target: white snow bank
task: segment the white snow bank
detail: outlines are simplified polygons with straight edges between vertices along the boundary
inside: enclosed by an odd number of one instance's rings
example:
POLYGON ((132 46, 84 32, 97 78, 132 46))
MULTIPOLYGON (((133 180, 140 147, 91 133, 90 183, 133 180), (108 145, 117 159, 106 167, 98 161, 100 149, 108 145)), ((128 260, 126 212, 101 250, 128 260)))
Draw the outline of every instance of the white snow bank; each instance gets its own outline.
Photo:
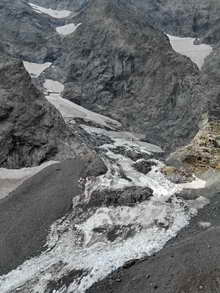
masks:
POLYGON ((62 93, 64 89, 64 85, 61 83, 57 81, 49 79, 46 79, 43 85, 46 90, 49 94, 52 93, 60 94, 62 93))
POLYGON ((65 36, 70 34, 74 32, 81 24, 82 23, 80 23, 76 25, 73 23, 69 23, 71 24, 67 24, 63 26, 56 27, 56 31, 60 34, 65 36))
POLYGON ((29 61, 23 61, 23 64, 25 68, 27 71, 31 76, 36 78, 39 77, 42 72, 46 69, 51 66, 52 63, 48 62, 42 64, 27 62, 29 61))
POLYGON ((34 3, 29 3, 30 6, 38 13, 43 13, 48 15, 54 18, 58 18, 59 19, 68 17, 72 12, 68 10, 56 10, 49 8, 47 8, 33 4, 34 3))
POLYGON ((48 101, 56 107, 62 115, 65 120, 69 120, 79 118, 81 118, 88 121, 92 121, 102 126, 108 127, 111 128, 120 128, 121 124, 118 122, 105 116, 88 110, 68 100, 61 97, 60 95, 62 92, 64 88, 63 84, 59 82, 48 79, 44 81, 44 88, 46 89, 47 93, 46 97, 48 101))
POLYGON ((212 52, 212 47, 206 44, 194 45, 195 38, 189 38, 191 37, 185 38, 177 37, 175 36, 167 35, 174 50, 179 53, 188 57, 201 69, 204 63, 205 58, 212 52))
POLYGON ((206 181, 196 177, 195 176, 195 180, 194 181, 181 184, 179 185, 184 189, 202 189, 206 187, 206 181))
POLYGON ((12 169, 0 168, 0 199, 6 196, 20 185, 27 179, 31 177, 45 168, 50 165, 58 162, 54 161, 49 161, 39 166, 27 168, 17 169, 12 169))

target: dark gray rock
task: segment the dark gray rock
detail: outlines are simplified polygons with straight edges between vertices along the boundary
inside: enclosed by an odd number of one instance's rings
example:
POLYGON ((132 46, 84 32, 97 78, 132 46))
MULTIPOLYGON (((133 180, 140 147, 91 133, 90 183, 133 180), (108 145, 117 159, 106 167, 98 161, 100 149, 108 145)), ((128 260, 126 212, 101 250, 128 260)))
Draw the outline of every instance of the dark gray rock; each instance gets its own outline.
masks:
POLYGON ((103 161, 98 157, 95 157, 89 165, 88 167, 85 171, 85 177, 96 177, 100 175, 102 175, 106 173, 108 169, 107 168, 103 161))
POLYGON ((145 187, 146 188, 139 187, 133 186, 135 187, 128 187, 124 189, 118 190, 103 190, 101 191, 97 190, 92 193, 89 201, 88 206, 89 208, 93 207, 108 206, 124 206, 122 205, 128 206, 136 204, 144 201, 149 199, 153 195, 153 191, 149 188, 145 187))
POLYGON ((0 150, 0 167, 17 168, 38 165, 45 161, 52 159, 62 159, 75 156, 80 153, 86 153, 87 155, 91 152, 87 147, 83 145, 79 138, 66 125, 61 115, 44 97, 33 85, 30 77, 23 67, 22 63, 15 60, 11 60, 4 63, 0 63, 0 150))
POLYGON ((208 1, 204 0, 190 0, 186 1, 170 0, 166 0, 162 1, 158 0, 133 0, 133 3, 140 8, 145 11, 147 20, 153 25, 159 29, 167 33, 180 36, 185 36, 200 37, 203 41, 211 43, 216 43, 219 39, 220 35, 219 31, 220 21, 220 4, 218 0, 212 0, 208 1))
POLYGON ((156 166, 156 163, 151 161, 141 160, 133 164, 133 167, 138 171, 144 174, 146 174, 150 172, 153 166, 156 166))

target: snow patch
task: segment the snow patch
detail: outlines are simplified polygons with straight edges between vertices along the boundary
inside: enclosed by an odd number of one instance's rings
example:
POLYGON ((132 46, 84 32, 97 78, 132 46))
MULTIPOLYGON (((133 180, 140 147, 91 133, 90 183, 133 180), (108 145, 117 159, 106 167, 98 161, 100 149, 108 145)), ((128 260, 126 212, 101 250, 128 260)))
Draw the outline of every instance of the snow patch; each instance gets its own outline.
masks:
POLYGON ((181 184, 182 188, 185 189, 202 189, 206 187, 206 181, 199 178, 195 177, 195 180, 194 181, 181 184))
POLYGON ((63 26, 56 27, 56 31, 60 34, 65 36, 70 34, 74 32, 81 24, 82 23, 80 23, 76 25, 73 23, 69 23, 71 24, 67 24, 63 26))
POLYGON ((201 221, 197 224, 202 228, 205 229, 210 228, 212 224, 209 222, 205 222, 201 221))
POLYGON ((43 85, 47 92, 49 93, 53 93, 60 94, 62 93, 64 89, 64 85, 61 83, 57 81, 50 79, 46 79, 43 85))
POLYGON ((49 67, 50 67, 52 63, 48 62, 42 64, 27 62, 29 61, 23 61, 23 64, 25 68, 30 75, 35 78, 39 77, 41 73, 49 67))
POLYGON ((212 52, 212 47, 208 45, 204 44, 195 45, 194 43, 196 39, 194 38, 186 37, 188 38, 183 38, 170 35, 167 35, 174 50, 179 53, 188 57, 195 63, 196 63, 200 70, 202 66, 203 66, 205 58, 212 52))
POLYGON ((46 79, 44 83, 44 89, 45 87, 47 93, 46 97, 49 102, 54 105, 61 114, 65 120, 73 120, 77 118, 81 118, 88 121, 92 121, 102 126, 115 129, 116 128, 120 128, 121 124, 118 122, 105 116, 88 110, 68 100, 61 97, 61 94, 64 89, 64 85, 60 82, 48 79, 46 79))
POLYGON ((29 3, 30 6, 38 13, 43 13, 48 15, 54 18, 56 18, 60 19, 68 17, 72 12, 68 10, 55 10, 50 8, 46 8, 38 5, 32 4, 34 3, 29 3))

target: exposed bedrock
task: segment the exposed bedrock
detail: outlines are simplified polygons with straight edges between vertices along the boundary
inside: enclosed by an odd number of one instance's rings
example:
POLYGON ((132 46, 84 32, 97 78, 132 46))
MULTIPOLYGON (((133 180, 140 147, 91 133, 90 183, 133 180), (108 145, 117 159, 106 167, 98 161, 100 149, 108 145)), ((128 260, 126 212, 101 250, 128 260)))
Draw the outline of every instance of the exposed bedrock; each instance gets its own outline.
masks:
POLYGON ((74 23, 82 23, 74 33, 64 40, 66 50, 64 55, 56 60, 55 65, 63 70, 65 79, 65 86, 64 97, 82 105, 87 108, 110 116, 123 124, 125 128, 138 132, 144 133, 148 141, 159 144, 166 149, 172 149, 187 142, 197 132, 201 114, 206 106, 206 98, 203 92, 203 87, 201 83, 199 70, 189 59, 174 52, 171 47, 168 38, 161 32, 155 29, 146 21, 142 11, 138 9, 134 10, 134 6, 128 1, 123 0, 105 1, 96 0, 88 3, 78 16, 74 18, 74 23))
POLYGON ((2 54, 2 61, 0 64, 0 151, 0 166, 10 168, 18 168, 38 165, 45 161, 52 159, 63 159, 76 156, 81 153, 83 155, 92 156, 91 152, 81 140, 75 132, 66 125, 61 115, 45 98, 33 85, 30 77, 24 68, 22 63, 11 59, 6 56, 6 63, 2 54))

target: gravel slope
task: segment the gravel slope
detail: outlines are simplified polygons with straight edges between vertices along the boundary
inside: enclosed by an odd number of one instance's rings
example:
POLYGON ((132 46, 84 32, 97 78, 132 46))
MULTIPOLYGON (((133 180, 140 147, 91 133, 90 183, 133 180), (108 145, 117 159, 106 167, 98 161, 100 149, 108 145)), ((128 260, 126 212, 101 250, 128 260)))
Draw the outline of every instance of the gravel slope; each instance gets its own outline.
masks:
POLYGON ((3 274, 13 269, 27 259, 41 251, 46 239, 50 225, 57 219, 65 215, 72 206, 72 198, 81 192, 78 181, 85 171, 86 164, 85 161, 78 159, 72 159, 49 166, 34 176, 27 180, 7 197, 0 201, 0 274, 3 274))

